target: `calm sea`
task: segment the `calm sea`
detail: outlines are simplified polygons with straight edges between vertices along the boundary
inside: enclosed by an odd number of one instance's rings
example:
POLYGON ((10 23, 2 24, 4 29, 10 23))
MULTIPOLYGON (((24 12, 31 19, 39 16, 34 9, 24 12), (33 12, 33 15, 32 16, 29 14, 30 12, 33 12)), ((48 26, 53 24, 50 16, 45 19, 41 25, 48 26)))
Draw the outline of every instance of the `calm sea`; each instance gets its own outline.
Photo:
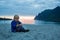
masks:
MULTIPOLYGON (((52 22, 42 21, 36 20, 30 21, 32 20, 28 21, 20 21, 24 24, 29 24, 40 25, 60 25, 60 22, 52 22)), ((13 20, 0 20, 0 24, 11 24, 11 21, 13 20)))

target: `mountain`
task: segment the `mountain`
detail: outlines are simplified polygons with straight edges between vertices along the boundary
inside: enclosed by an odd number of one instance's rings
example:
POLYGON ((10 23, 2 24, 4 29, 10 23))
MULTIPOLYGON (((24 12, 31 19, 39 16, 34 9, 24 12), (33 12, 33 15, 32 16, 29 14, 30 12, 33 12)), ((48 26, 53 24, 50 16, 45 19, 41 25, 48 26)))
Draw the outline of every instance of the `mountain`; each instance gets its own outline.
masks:
POLYGON ((49 9, 45 10, 37 15, 34 19, 37 20, 49 21, 58 22, 60 22, 60 6, 57 7, 53 9, 49 9))

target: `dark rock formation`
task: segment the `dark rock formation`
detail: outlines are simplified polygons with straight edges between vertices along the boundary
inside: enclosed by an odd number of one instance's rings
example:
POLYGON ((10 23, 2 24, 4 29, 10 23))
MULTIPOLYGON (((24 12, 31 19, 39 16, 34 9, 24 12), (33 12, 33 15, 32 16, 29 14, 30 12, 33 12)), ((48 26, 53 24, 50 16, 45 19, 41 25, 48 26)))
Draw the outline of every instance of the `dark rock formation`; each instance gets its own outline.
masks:
POLYGON ((0 20, 11 20, 13 19, 7 18, 0 18, 0 20))
POLYGON ((39 20, 50 21, 56 22, 60 22, 60 7, 59 6, 53 9, 44 10, 44 11, 38 14, 35 18, 35 20, 39 20))

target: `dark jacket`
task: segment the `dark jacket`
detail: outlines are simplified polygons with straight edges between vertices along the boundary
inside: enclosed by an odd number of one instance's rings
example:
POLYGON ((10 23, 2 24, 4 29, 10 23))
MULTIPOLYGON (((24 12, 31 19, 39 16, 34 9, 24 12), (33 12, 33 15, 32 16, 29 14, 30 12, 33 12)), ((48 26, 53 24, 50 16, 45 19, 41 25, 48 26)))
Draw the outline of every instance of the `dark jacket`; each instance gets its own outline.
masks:
MULTIPOLYGON (((13 20, 11 23, 11 30, 12 32, 16 32, 16 27, 17 29, 16 25, 18 24, 22 24, 20 23, 22 22, 18 21, 13 20)), ((20 29, 24 30, 23 26, 22 28, 21 26, 20 29)))

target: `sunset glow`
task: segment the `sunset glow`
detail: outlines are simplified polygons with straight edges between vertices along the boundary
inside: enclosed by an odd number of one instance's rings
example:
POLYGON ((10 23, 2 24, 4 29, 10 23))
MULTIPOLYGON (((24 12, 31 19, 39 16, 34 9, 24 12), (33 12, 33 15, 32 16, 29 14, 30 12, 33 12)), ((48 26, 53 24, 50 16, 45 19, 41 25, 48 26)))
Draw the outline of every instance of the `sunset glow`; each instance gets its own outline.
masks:
MULTIPOLYGON (((24 24, 33 24, 34 22, 34 16, 20 16, 20 19, 19 20, 24 24)), ((13 19, 13 16, 0 16, 2 18, 9 18, 13 19)))
POLYGON ((21 16, 20 19, 21 22, 27 24, 31 24, 32 22, 32 25, 34 21, 34 17, 32 16, 21 16))

